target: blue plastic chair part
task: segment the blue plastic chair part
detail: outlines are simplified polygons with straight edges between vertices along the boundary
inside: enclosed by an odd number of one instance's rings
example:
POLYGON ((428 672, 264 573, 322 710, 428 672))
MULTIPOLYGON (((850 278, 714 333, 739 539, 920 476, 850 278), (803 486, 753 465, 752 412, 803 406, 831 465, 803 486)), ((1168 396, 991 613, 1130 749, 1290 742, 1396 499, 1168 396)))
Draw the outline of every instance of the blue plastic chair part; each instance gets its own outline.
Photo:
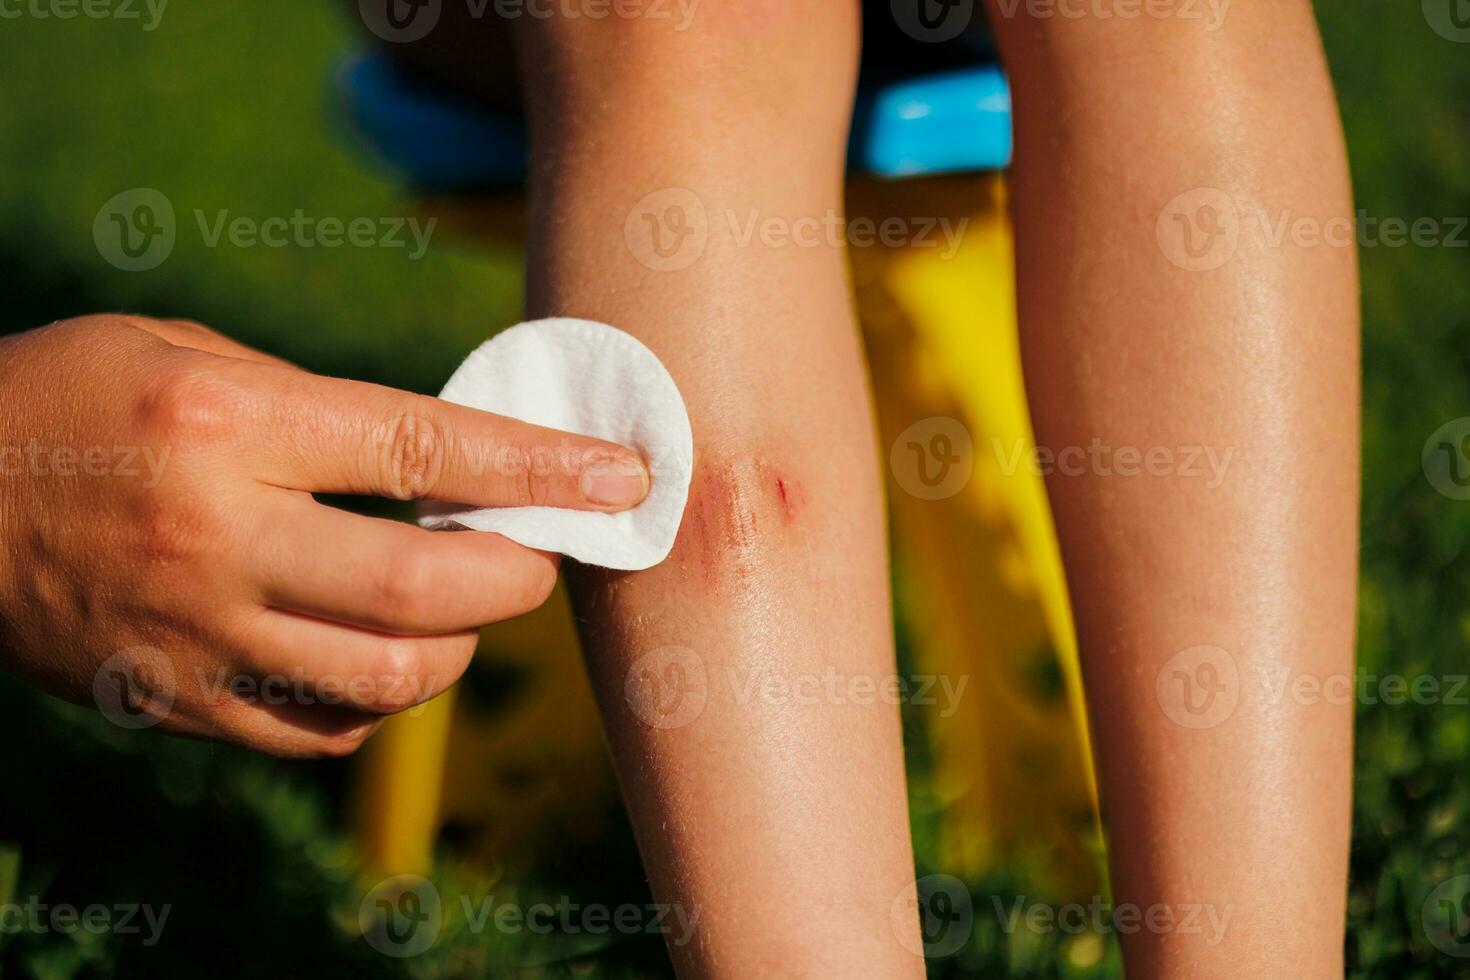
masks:
MULTIPOLYGON (((447 191, 516 184, 524 180, 527 143, 523 120, 518 115, 497 113, 416 82, 381 54, 355 54, 341 64, 335 82, 350 123, 371 151, 422 189, 447 191)), ((999 169, 1010 163, 1012 144, 1009 88, 1002 72, 990 65, 888 83, 858 95, 848 156, 850 171, 887 178, 999 169)))
POLYGON ((447 190, 518 183, 524 179, 527 148, 524 120, 517 115, 498 114, 413 81, 384 56, 364 53, 344 60, 336 74, 336 86, 350 123, 369 150, 421 188, 447 190))
POLYGON ((999 169, 1010 163, 1012 150, 1010 89, 1002 72, 992 65, 890 83, 870 93, 860 93, 854 115, 848 166, 854 171, 887 178, 999 169))

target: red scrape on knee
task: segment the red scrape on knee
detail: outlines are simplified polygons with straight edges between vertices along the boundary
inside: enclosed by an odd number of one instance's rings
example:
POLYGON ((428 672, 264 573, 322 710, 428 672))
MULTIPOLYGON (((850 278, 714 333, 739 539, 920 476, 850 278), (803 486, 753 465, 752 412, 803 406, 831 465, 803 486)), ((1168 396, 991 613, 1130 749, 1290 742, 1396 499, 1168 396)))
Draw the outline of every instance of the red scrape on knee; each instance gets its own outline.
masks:
POLYGON ((792 521, 796 515, 798 508, 804 504, 805 499, 800 486, 794 482, 778 475, 775 479, 775 488, 782 510, 782 516, 788 523, 792 521))
POLYGON ((679 536, 680 550, 704 566, 705 577, 712 586, 729 580, 744 583, 763 561, 762 551, 767 522, 774 520, 783 526, 792 523, 806 500, 800 484, 764 460, 716 463, 701 468, 691 491, 691 501, 679 536))

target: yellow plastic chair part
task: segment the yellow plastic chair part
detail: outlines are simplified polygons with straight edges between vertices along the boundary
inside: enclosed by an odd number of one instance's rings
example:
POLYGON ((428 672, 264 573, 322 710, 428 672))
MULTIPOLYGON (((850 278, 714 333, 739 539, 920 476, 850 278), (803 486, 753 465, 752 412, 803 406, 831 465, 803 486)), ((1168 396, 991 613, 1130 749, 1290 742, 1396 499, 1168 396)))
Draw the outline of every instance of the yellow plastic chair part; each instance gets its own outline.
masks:
MULTIPOLYGON (((933 705, 919 708, 929 738, 935 786, 943 805, 940 866, 956 875, 977 876, 1023 853, 1037 859, 1060 894, 1091 895, 1098 889, 1095 795, 1070 607, 1042 480, 1030 464, 1033 441, 1023 388, 1015 319, 1012 254, 1003 180, 994 174, 855 184, 849 188, 849 220, 898 218, 906 230, 898 246, 870 244, 850 249, 853 284, 871 367, 888 477, 899 599, 916 672, 966 684, 954 705, 932 688, 933 705), (904 475, 889 451, 910 425, 934 417, 956 420, 970 435, 972 474, 960 491, 944 500, 921 499, 904 489, 904 475)), ((493 715, 446 694, 419 713, 390 720, 368 746, 361 777, 359 838, 369 865, 389 873, 427 871, 442 822, 466 831, 455 850, 476 861, 502 861, 565 833, 592 834, 615 788, 565 596, 561 593, 531 617, 485 630, 479 655, 524 671, 521 693, 510 708, 493 715)), ((518 205, 503 202, 455 203, 454 228, 481 241, 517 241, 522 220, 518 205)))
POLYGON ((1012 246, 1003 179, 997 175, 967 175, 890 183, 860 182, 849 189, 849 221, 899 219, 904 230, 896 247, 851 248, 853 281, 868 354, 885 453, 900 607, 918 673, 969 679, 964 694, 947 714, 943 702, 925 710, 942 816, 940 867, 971 878, 1023 853, 1036 859, 1062 893, 1093 894, 1097 886, 1096 811, 1083 697, 1069 602, 1042 477, 1032 465, 1034 445, 1023 384, 1015 312, 1012 246), (932 418, 956 420, 969 436, 970 479, 951 497, 926 500, 912 492, 920 457, 898 441, 916 425, 920 451, 932 418))

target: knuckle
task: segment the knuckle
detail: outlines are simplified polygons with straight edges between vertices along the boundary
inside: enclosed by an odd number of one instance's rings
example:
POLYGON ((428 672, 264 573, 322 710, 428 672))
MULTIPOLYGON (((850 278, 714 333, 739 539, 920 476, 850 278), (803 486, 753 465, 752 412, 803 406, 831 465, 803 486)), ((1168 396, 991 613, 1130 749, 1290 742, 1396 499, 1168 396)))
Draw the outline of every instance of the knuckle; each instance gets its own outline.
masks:
POLYGON ((534 504, 543 506, 549 504, 553 495, 552 490, 556 471, 546 458, 544 453, 537 452, 534 456, 530 471, 531 489, 530 494, 534 504))
POLYGON ((498 473, 501 478, 501 496, 506 506, 545 506, 551 501, 553 478, 556 471, 548 458, 550 453, 542 448, 526 446, 506 446, 501 449, 498 473))
POLYGON ((378 461, 382 485, 387 495, 399 500, 418 500, 428 495, 439 481, 445 464, 448 442, 438 423, 426 412, 416 400, 388 425, 378 461))
POLYGON ((179 358, 184 362, 167 366, 142 393, 137 411, 144 430, 165 444, 178 441, 191 442, 214 439, 231 430, 238 416, 239 400, 233 387, 222 379, 192 363, 192 358, 179 358))
POLYGON ((69 343, 80 345, 92 350, 125 348, 143 339, 155 340, 145 325, 149 322, 146 317, 118 312, 103 312, 83 315, 54 322, 44 329, 54 336, 65 337, 69 343))
POLYGON ((407 677, 416 673, 420 664, 419 651, 413 641, 397 638, 391 638, 384 641, 379 652, 377 675, 392 680, 407 677))
POLYGON ((423 664, 419 649, 410 641, 394 639, 385 641, 379 655, 379 667, 375 674, 371 709, 386 714, 394 714, 411 708, 420 702, 416 680, 423 664))
POLYGON ((427 617, 432 573, 429 561, 418 550, 400 551, 385 567, 376 587, 376 607, 385 621, 398 626, 411 626, 419 623, 427 617))
POLYGON ((94 339, 101 339, 110 334, 116 334, 119 328, 136 329, 136 322, 139 318, 128 314, 110 313, 97 313, 84 315, 57 322, 51 326, 51 330, 62 330, 79 335, 79 338, 94 339))
POLYGON ((515 503, 520 506, 531 506, 538 503, 537 492, 537 482, 533 464, 528 454, 522 454, 519 458, 514 483, 515 503))
POLYGON ((502 445, 496 454, 494 470, 498 500, 505 506, 531 506, 537 503, 536 481, 526 453, 514 446, 502 445))

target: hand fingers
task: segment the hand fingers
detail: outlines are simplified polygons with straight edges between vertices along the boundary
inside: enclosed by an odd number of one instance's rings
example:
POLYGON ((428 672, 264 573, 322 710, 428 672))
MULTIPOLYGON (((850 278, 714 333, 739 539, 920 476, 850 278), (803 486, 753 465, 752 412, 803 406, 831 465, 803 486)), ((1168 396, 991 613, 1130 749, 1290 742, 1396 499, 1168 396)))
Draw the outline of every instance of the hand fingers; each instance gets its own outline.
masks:
POLYGON ((309 497, 283 494, 261 514, 262 528, 255 537, 265 605, 319 618, 398 635, 422 635, 468 630, 529 612, 542 604, 556 584, 557 559, 494 534, 429 532, 408 524, 357 515, 315 503, 309 497))
MULTIPOLYGON (((166 702, 152 702, 152 688, 147 682, 139 689, 157 712, 161 730, 186 737, 223 741, 274 755, 292 757, 342 756, 354 752, 384 720, 381 713, 358 710, 341 697, 323 696, 316 677, 305 673, 300 649, 284 655, 279 648, 280 640, 260 629, 259 620, 262 610, 258 610, 228 645, 235 652, 233 669, 216 660, 216 666, 175 673, 163 689, 173 692, 166 702), (270 672, 260 670, 251 661, 258 659, 270 672)), ((157 676, 144 661, 132 665, 129 688, 143 676, 157 676)), ((361 690, 368 691, 369 681, 358 681, 361 690)), ((153 651, 171 663, 175 658, 153 651)))
POLYGON ((267 460, 262 480, 296 490, 378 496, 404 500, 429 499, 481 506, 548 506, 583 510, 616 511, 636 506, 646 496, 651 479, 644 463, 632 450, 601 440, 545 428, 423 396, 379 386, 297 372, 281 372, 268 379, 275 431, 269 434, 270 445, 285 450, 267 460))
POLYGON ((473 656, 479 634, 473 631, 432 636, 404 637, 373 632, 284 611, 264 609, 242 638, 250 654, 249 670, 260 686, 259 693, 249 692, 251 698, 267 704, 295 705, 307 708, 345 709, 379 715, 398 713, 435 698, 460 678, 473 656))
POLYGON ((352 754, 380 727, 384 719, 382 715, 348 709, 290 703, 275 704, 252 697, 233 697, 213 714, 207 723, 187 723, 171 730, 186 736, 227 742, 270 755, 287 758, 343 757, 352 754))
POLYGON ((131 325, 176 346, 189 348, 223 356, 246 360, 296 370, 301 370, 288 362, 237 342, 197 322, 180 319, 157 319, 142 317, 131 317, 127 319, 131 325))

